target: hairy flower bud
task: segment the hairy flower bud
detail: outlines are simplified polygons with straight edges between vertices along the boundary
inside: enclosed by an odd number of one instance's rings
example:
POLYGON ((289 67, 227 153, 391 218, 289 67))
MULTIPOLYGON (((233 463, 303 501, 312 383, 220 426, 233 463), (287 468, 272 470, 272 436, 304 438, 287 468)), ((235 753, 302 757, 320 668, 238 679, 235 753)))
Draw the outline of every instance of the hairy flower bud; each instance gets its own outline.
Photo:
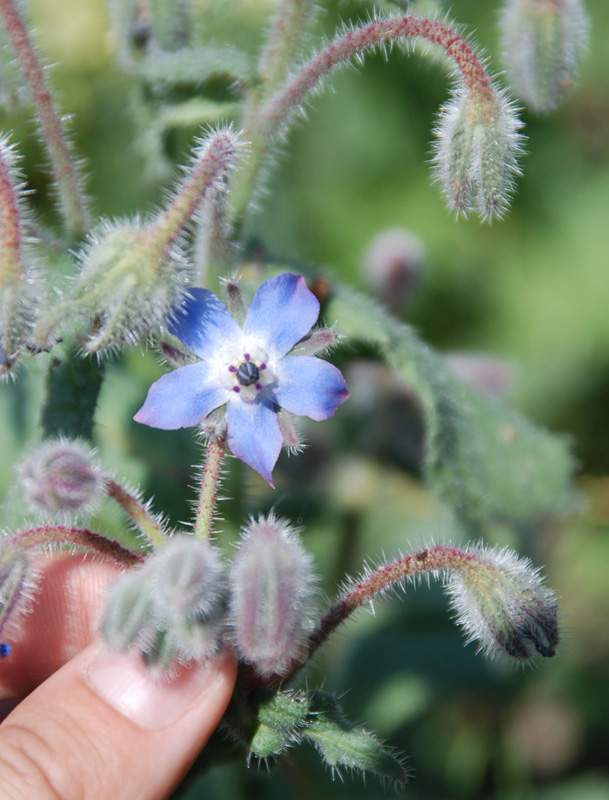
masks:
POLYGON ((235 642, 240 656, 255 667, 260 675, 285 674, 293 660, 302 657, 306 641, 308 609, 313 581, 310 556, 305 551, 295 533, 285 522, 270 516, 252 522, 245 531, 230 574, 231 597, 230 610, 235 642))
POLYGON ((120 576, 110 588, 101 627, 101 635, 110 648, 119 652, 124 652, 132 648, 138 648, 144 652, 149 650, 157 635, 159 627, 155 614, 154 602, 150 585, 150 574, 145 566, 144 568, 130 571, 120 576))
POLYGON ((381 232, 371 240, 364 254, 362 264, 364 277, 376 292, 383 303, 392 313, 399 315, 418 288, 425 264, 425 252, 422 242, 415 234, 401 228, 393 228, 381 232))
POLYGON ((33 582, 27 554, 19 550, 7 541, 0 541, 0 634, 4 631, 5 627, 14 617, 16 611, 23 608, 24 603, 29 597, 33 586, 33 582))
POLYGON ((504 58, 511 84, 519 97, 538 112, 550 112, 557 107, 571 87, 585 43, 588 24, 586 12, 581 0, 507 0, 502 15, 502 23, 504 58))
POLYGON ((460 214, 476 211, 483 219, 490 220, 494 217, 501 217, 505 211, 514 186, 514 176, 520 173, 516 159, 521 150, 519 129, 521 125, 511 105, 498 90, 484 92, 460 89, 442 109, 436 129, 435 153, 434 157, 436 177, 440 184, 450 207, 460 214))
POLYGON ((503 654, 521 660, 529 660, 535 650, 545 657, 553 657, 559 638, 557 609, 552 592, 543 585, 542 579, 529 560, 520 558, 510 549, 499 550, 476 547, 461 561, 448 580, 447 589, 458 622, 464 629, 470 641, 478 640, 480 649, 488 655, 503 654))
POLYGON ((80 255, 81 271, 77 282, 68 300, 77 314, 89 318, 95 325, 84 349, 89 352, 111 352, 143 340, 154 330, 164 324, 183 298, 190 279, 190 272, 180 248, 174 244, 167 248, 160 247, 154 238, 150 238, 148 228, 137 220, 117 222, 104 221, 90 236, 88 243, 80 255))
POLYGON ((46 442, 33 452, 22 464, 19 469, 19 475, 25 491, 25 499, 34 510, 48 516, 60 514, 66 516, 91 514, 105 495, 105 483, 101 467, 94 452, 81 441, 59 438, 46 442))

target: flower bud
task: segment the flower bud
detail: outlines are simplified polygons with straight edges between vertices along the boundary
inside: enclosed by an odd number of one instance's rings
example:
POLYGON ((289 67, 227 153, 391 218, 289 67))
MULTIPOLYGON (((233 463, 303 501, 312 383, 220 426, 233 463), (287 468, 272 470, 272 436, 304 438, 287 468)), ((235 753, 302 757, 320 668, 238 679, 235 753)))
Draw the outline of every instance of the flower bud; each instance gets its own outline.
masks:
POLYGON ((517 95, 537 112, 550 112, 558 106, 572 85, 580 57, 585 44, 588 25, 587 16, 581 0, 507 0, 502 16, 502 24, 504 57, 510 81, 517 95))
POLYGON ((303 656, 307 636, 308 610, 313 580, 310 557, 289 525, 271 515, 252 522, 243 533, 241 543, 230 574, 231 593, 230 611, 235 643, 241 657, 253 665, 258 673, 265 676, 286 674, 292 661, 303 656))
POLYGON ((406 230, 395 228, 383 231, 371 240, 364 254, 362 266, 365 279, 370 284, 386 307, 394 314, 400 315, 418 288, 426 260, 424 247, 419 237, 406 230))
POLYGON ((167 248, 160 246, 155 238, 148 235, 148 229, 137 221, 110 222, 105 220, 89 237, 89 241, 80 255, 81 269, 78 280, 67 300, 75 313, 88 318, 94 323, 94 328, 84 346, 87 352, 109 353, 144 340, 157 328, 166 323, 167 319, 177 308, 183 297, 190 279, 190 272, 180 248, 174 243, 167 248))
POLYGON ((503 216, 514 185, 514 178, 520 171, 517 164, 517 157, 521 151, 520 122, 511 105, 501 93, 493 89, 486 92, 460 89, 442 109, 435 132, 436 136, 434 161, 436 175, 450 208, 463 215, 475 210, 485 220, 503 216))
POLYGON ((19 468, 19 475, 24 487, 26 501, 36 511, 48 516, 59 514, 66 516, 92 514, 105 494, 105 482, 100 465, 94 452, 79 440, 58 439, 49 440, 32 453, 19 468))
POLYGON ((149 563, 154 576, 153 585, 155 603, 171 616, 186 617, 192 619, 214 616, 225 595, 225 581, 223 565, 216 551, 209 545, 190 536, 176 535, 165 545, 156 551, 149 563))
POLYGON ((101 635, 112 650, 124 652, 132 648, 138 648, 144 652, 150 649, 159 631, 158 621, 155 615, 155 608, 150 585, 150 574, 146 567, 140 569, 134 569, 120 576, 110 587, 101 627, 101 635))
POLYGON ((27 555, 14 547, 10 542, 2 541, 0 545, 0 634, 4 631, 5 627, 14 617, 15 612, 23 607, 24 603, 29 599, 33 585, 33 581, 27 555))
POLYGON ((544 657, 553 657, 559 638, 557 609, 552 592, 543 585, 542 579, 529 560, 520 558, 510 549, 497 550, 477 547, 471 549, 452 573, 447 585, 447 590, 459 624, 464 628, 469 641, 478 640, 480 650, 489 655, 504 654, 519 660, 529 660, 535 650, 544 657))

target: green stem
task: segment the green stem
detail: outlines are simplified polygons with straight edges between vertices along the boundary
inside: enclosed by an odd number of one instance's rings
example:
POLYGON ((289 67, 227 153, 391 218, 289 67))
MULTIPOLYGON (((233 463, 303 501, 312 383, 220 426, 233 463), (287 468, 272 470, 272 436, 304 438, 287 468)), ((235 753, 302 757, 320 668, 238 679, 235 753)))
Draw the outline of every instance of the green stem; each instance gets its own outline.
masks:
POLYGON ((201 487, 194 529, 195 535, 198 539, 205 542, 209 540, 221 468, 222 459, 225 452, 226 440, 226 434, 222 434, 211 439, 208 446, 207 455, 202 478, 201 487))
POLYGON ((167 541, 165 534, 145 505, 140 502, 122 486, 111 479, 106 479, 106 489, 108 496, 114 500, 132 520, 137 527, 153 547, 162 547, 167 541))

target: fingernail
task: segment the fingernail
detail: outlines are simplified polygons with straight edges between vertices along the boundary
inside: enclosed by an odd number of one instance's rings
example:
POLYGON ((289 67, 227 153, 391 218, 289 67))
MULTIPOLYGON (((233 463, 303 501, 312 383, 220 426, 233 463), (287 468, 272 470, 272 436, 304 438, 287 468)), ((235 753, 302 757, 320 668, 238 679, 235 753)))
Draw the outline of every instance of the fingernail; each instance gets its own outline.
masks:
POLYGON ((205 693, 213 692, 217 682, 221 681, 219 666, 222 661, 222 655, 208 661, 181 667, 172 677, 155 677, 138 654, 111 653, 101 646, 90 663, 84 669, 84 679, 88 686, 109 705, 141 728, 155 730, 171 726, 205 693))

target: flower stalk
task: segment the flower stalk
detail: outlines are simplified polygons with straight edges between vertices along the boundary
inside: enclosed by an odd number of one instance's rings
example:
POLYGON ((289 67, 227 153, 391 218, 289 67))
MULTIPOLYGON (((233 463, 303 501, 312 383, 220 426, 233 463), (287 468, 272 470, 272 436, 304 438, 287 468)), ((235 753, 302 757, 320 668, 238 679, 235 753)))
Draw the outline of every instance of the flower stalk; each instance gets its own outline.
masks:
POLYGON ((75 239, 79 238, 89 229, 89 216, 85 199, 80 184, 77 168, 71 154, 71 149, 65 134, 64 126, 55 106, 41 65, 16 3, 12 0, 0 0, 0 15, 36 107, 40 128, 41 137, 48 152, 52 168, 59 192, 61 210, 63 214, 66 230, 75 239))
POLYGON ((205 542, 210 539, 217 493, 221 472, 222 461, 226 447, 226 432, 211 437, 208 446, 205 464, 203 472, 194 528, 195 537, 199 540, 205 542))
POLYGON ((106 479, 105 488, 108 496, 114 500, 130 518, 152 547, 162 547, 166 542, 166 535, 146 505, 141 502, 121 485, 111 479, 106 479))
POLYGON ((104 537, 87 529, 60 525, 48 525, 22 531, 7 537, 7 542, 20 551, 36 549, 48 549, 49 547, 65 545, 95 553, 127 566, 131 566, 143 563, 146 555, 132 551, 117 542, 104 537))

